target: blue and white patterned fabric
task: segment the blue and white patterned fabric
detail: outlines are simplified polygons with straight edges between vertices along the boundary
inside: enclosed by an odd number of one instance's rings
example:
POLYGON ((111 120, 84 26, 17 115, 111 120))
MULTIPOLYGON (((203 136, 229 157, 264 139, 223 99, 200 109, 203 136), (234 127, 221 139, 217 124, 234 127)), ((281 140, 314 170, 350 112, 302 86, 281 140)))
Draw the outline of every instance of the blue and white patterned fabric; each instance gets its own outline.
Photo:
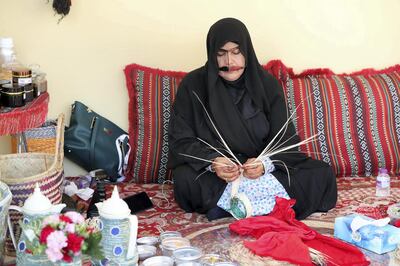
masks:
MULTIPOLYGON (((274 207, 276 202, 275 197, 277 196, 288 199, 290 198, 286 191, 279 181, 270 173, 274 170, 273 164, 269 163, 267 167, 265 167, 265 174, 257 179, 249 179, 242 176, 241 175, 241 179, 238 190, 238 194, 245 194, 249 200, 252 206, 252 212, 250 216, 266 215, 272 211, 274 207)), ((222 195, 216 205, 229 212, 231 208, 231 203, 232 183, 228 183, 222 195)))

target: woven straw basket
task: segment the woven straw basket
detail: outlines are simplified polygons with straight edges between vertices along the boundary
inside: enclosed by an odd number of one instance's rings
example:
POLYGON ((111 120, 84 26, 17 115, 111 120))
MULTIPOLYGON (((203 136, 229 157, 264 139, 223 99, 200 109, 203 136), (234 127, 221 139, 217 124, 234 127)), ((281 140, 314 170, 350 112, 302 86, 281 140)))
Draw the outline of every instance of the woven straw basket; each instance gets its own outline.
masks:
MULTIPOLYGON (((56 145, 55 154, 43 153, 22 153, 6 155, 0 155, 0 180, 8 185, 13 195, 12 201, 11 205, 23 206, 24 202, 32 193, 37 182, 43 194, 49 198, 53 204, 57 204, 61 202, 63 189, 63 181, 64 177, 63 170, 63 161, 64 153, 63 149, 64 143, 64 115, 62 114, 57 118, 56 145)), ((10 216, 16 238, 19 239, 20 231, 18 222, 22 217, 21 213, 14 211, 9 211, 10 216)), ((8 233, 6 245, 6 254, 10 255, 14 255, 15 251, 10 237, 8 233)))
MULTIPOLYGON (((49 153, 54 154, 56 147, 56 134, 57 124, 55 120, 49 120, 39 127, 35 128, 29 129, 22 133, 24 136, 26 152, 36 152, 49 153)), ((18 147, 17 140, 17 136, 12 136, 11 141, 12 153, 17 153, 18 147)))

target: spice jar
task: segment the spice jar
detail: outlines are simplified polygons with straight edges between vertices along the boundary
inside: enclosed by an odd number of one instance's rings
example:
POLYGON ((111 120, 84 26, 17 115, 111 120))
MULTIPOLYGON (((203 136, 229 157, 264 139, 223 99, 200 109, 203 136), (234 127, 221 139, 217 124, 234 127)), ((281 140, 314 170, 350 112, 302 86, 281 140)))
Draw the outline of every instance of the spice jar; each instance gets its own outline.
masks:
POLYGON ((33 83, 34 93, 35 97, 37 97, 46 92, 47 92, 47 84, 46 73, 42 72, 38 72, 40 73, 35 73, 33 79, 33 83))
POLYGON ((14 84, 23 85, 31 84, 32 82, 32 73, 31 69, 22 66, 20 67, 16 67, 12 69, 12 74, 13 78, 12 79, 14 84))
POLYGON ((2 105, 6 107, 20 107, 24 105, 25 104, 24 99, 25 92, 24 90, 24 86, 8 83, 10 84, 6 84, 2 85, 1 97, 2 105))
POLYGON ((32 84, 28 84, 22 87, 24 87, 24 99, 25 103, 32 101, 34 98, 34 89, 32 84))

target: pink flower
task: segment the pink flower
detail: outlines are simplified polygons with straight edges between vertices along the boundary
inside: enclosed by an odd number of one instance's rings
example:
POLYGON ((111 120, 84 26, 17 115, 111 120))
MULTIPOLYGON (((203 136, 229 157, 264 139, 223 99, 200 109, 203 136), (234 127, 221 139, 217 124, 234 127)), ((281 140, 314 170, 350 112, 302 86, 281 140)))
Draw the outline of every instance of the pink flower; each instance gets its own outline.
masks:
POLYGON ((63 248, 67 246, 67 238, 63 232, 61 231, 55 231, 51 233, 50 233, 47 238, 47 244, 46 255, 47 253, 49 259, 53 262, 55 262, 62 259, 63 255, 61 251, 62 249, 63 248))
POLYGON ((75 224, 68 224, 66 225, 64 230, 68 233, 75 233, 75 224))
POLYGON ((56 262, 62 259, 63 257, 63 253, 59 250, 55 249, 47 248, 45 252, 46 252, 48 259, 53 262, 56 262))
POLYGON ((80 214, 76 212, 70 211, 71 212, 66 212, 64 215, 71 219, 73 223, 78 224, 80 224, 84 222, 84 217, 80 214))

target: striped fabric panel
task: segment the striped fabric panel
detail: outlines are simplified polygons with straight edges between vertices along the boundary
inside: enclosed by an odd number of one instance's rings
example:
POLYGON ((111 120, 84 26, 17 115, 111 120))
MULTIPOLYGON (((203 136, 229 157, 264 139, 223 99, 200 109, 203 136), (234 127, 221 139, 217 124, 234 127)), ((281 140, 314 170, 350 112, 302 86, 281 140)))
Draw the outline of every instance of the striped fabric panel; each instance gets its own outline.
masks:
POLYGON ((345 74, 335 75, 329 71, 322 74, 321 70, 307 70, 305 74, 295 75, 290 68, 287 68, 279 61, 274 64, 268 64, 265 68, 278 77, 285 91, 289 108, 292 112, 296 112, 295 126, 300 137, 304 139, 315 134, 319 134, 316 140, 299 148, 310 156, 324 161, 332 165, 338 176, 363 176, 376 175, 380 167, 387 168, 392 175, 398 175, 400 171, 400 104, 399 100, 400 88, 400 66, 395 66, 383 71, 376 71, 368 70, 349 75, 345 74))
POLYGON ((170 109, 174 99, 179 84, 183 77, 186 73, 181 72, 165 71, 132 64, 125 67, 125 73, 129 97, 129 127, 130 143, 132 150, 129 160, 127 178, 131 181, 138 183, 157 183, 161 184, 167 180, 171 180, 171 172, 167 169, 168 155, 168 126, 170 115, 170 109))
MULTIPOLYGON (((366 176, 377 173, 378 167, 385 167, 393 174, 400 174, 400 107, 399 101, 400 79, 400 65, 382 71, 366 70, 348 75, 342 74, 336 75, 329 69, 308 70, 298 75, 278 61, 272 61, 263 67, 271 72, 280 80, 286 93, 289 109, 296 112, 297 118, 294 123, 299 135, 303 139, 318 133, 317 140, 299 148, 313 158, 318 158, 332 165, 338 176, 366 176)), ((186 72, 165 71, 133 64, 125 67, 125 73, 129 98, 129 124, 130 144, 132 148, 127 171, 128 181, 139 183, 162 183, 166 180, 171 180, 171 172, 167 169, 168 153, 168 126, 171 105, 173 101, 179 84, 186 72)))

